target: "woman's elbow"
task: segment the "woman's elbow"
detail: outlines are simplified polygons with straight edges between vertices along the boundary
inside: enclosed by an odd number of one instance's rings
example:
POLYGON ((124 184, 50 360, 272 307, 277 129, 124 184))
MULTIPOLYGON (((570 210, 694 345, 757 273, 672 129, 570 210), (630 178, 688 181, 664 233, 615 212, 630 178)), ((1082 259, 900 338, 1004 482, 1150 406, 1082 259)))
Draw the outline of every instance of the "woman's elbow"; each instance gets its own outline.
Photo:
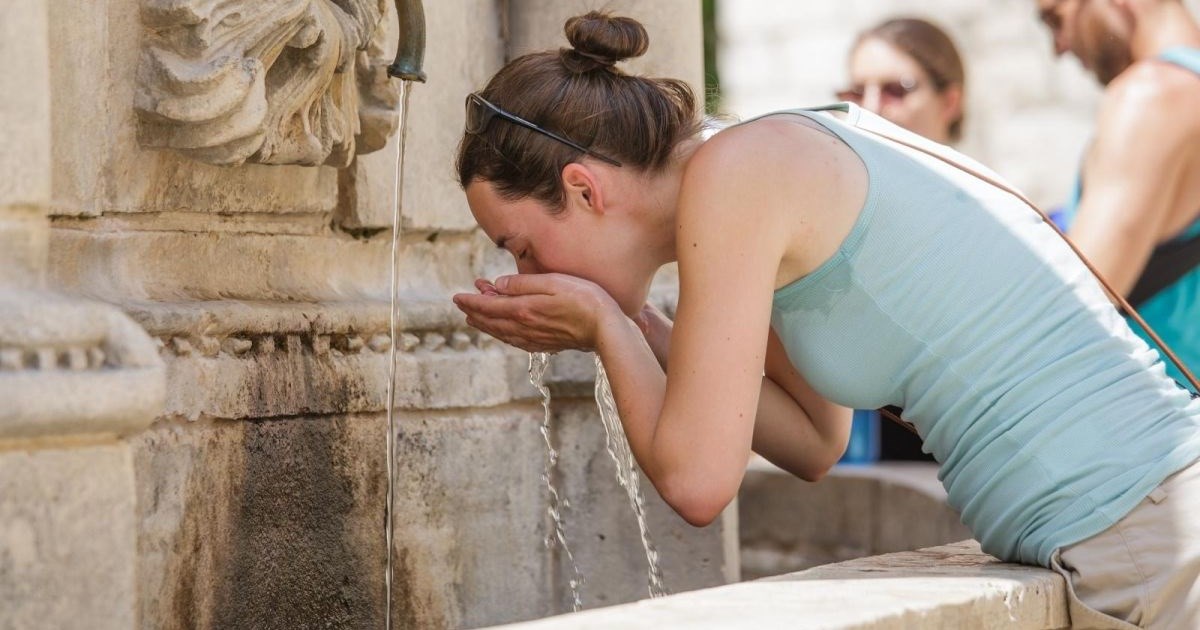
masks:
POLYGON ((659 493, 667 504, 682 518, 691 525, 697 527, 704 527, 716 520, 736 495, 736 487, 732 490, 707 484, 684 481, 667 481, 658 486, 659 493))
POLYGON ((783 461, 773 460, 776 465, 791 474, 807 482, 818 482, 829 473, 840 458, 840 454, 836 456, 823 456, 818 460, 810 457, 799 461, 783 461))
POLYGON ((819 481, 824 478, 831 468, 832 467, 823 467, 821 468, 808 468, 801 470, 795 472, 796 476, 805 481, 814 483, 819 481))

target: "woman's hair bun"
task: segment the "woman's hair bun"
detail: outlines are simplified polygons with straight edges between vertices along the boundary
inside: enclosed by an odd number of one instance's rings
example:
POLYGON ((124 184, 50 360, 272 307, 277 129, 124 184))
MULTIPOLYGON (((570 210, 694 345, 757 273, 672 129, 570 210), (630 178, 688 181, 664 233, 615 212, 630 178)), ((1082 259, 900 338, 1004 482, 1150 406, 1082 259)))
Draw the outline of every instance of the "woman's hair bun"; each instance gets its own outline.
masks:
POLYGON ((617 16, 602 11, 592 11, 586 14, 569 18, 564 26, 565 34, 573 49, 564 50, 564 58, 574 57, 583 64, 572 64, 574 71, 583 72, 602 66, 610 68, 622 60, 637 57, 645 53, 649 45, 649 36, 643 25, 635 19, 617 16))

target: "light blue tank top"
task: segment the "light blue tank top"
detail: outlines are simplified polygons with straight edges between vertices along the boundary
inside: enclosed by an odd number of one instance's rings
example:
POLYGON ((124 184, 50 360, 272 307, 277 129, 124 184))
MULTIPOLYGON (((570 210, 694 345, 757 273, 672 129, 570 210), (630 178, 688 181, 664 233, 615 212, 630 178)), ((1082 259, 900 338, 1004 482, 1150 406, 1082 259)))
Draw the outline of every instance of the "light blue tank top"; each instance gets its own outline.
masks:
MULTIPOLYGON (((1137 310, 1143 318, 1193 373, 1200 372, 1200 268, 1196 268, 1143 303, 1137 310)), ((1169 49, 1160 55, 1161 59, 1200 74, 1200 49, 1178 47, 1169 49)), ((1074 219, 1082 194, 1082 180, 1078 178, 1064 213, 1068 224, 1074 219)), ((1200 215, 1195 221, 1178 239, 1187 239, 1200 235, 1200 215)), ((1184 376, 1174 365, 1167 362, 1168 374, 1181 383, 1186 383, 1184 376)), ((1154 348, 1153 342, 1148 334, 1131 321, 1132 329, 1154 348)))
POLYGON ((846 143, 864 162, 869 178, 867 198, 852 230, 835 255, 810 274, 778 290, 773 299, 772 324, 792 362, 819 393, 853 409, 901 406, 941 466, 939 475, 951 503, 986 551, 1002 559, 1048 566, 1052 551, 1092 536, 1118 521, 1168 475, 1200 457, 1200 404, 1167 377, 1156 353, 1131 332, 1084 266, 1033 210, 1005 192, 938 160, 861 130, 885 127, 891 135, 928 143, 852 105, 846 122, 807 110, 787 112, 814 120, 846 143))

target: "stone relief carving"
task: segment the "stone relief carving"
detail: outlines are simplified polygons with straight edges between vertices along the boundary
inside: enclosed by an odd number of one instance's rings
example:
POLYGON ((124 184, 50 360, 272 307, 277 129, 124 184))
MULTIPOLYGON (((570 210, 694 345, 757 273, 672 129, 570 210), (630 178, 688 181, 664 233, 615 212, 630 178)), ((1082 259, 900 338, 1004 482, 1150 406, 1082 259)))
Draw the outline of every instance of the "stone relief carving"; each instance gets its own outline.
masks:
POLYGON ((194 159, 221 166, 247 163, 347 166, 355 153, 380 149, 397 124, 398 90, 388 79, 378 37, 386 0, 142 0, 141 16, 147 37, 139 64, 134 107, 140 119, 139 140, 145 147, 174 149, 194 159))

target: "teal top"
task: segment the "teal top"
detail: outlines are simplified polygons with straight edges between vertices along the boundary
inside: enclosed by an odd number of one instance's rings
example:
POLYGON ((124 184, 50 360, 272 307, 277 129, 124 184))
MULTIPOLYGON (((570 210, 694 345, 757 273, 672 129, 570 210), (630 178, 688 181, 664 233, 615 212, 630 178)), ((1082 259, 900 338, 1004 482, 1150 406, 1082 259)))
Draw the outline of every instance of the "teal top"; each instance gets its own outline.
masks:
MULTIPOLYGON (((1137 310, 1143 318, 1175 353, 1179 359, 1195 373, 1200 371, 1200 268, 1196 268, 1143 303, 1137 310)), ((1169 49, 1160 55, 1161 59, 1190 70, 1200 76, 1200 49, 1179 47, 1169 49)), ((1082 194, 1081 179, 1077 179, 1070 199, 1064 210, 1068 226, 1076 213, 1082 194)), ((1200 235, 1200 214, 1195 221, 1178 239, 1186 239, 1200 235)), ((1167 362, 1168 375, 1183 384, 1187 384, 1185 378, 1175 365, 1167 362)), ((1130 324, 1135 332, 1154 348, 1153 342, 1145 332, 1131 320, 1130 324)))
POLYGON ((813 120, 847 144, 863 160, 869 179, 867 198, 852 230, 835 254, 818 269, 774 292, 771 324, 795 366, 821 395, 853 409, 900 405, 940 465, 939 476, 954 507, 986 551, 1004 560, 1048 566, 1052 551, 1094 535, 1115 523, 1166 477, 1200 457, 1200 404, 1167 377, 1157 354, 1131 332, 1088 271, 1039 215, 1010 195, 942 162, 861 130, 873 126, 918 143, 929 144, 963 162, 970 160, 904 131, 857 107, 841 105, 848 119, 802 110, 786 112, 813 120))

